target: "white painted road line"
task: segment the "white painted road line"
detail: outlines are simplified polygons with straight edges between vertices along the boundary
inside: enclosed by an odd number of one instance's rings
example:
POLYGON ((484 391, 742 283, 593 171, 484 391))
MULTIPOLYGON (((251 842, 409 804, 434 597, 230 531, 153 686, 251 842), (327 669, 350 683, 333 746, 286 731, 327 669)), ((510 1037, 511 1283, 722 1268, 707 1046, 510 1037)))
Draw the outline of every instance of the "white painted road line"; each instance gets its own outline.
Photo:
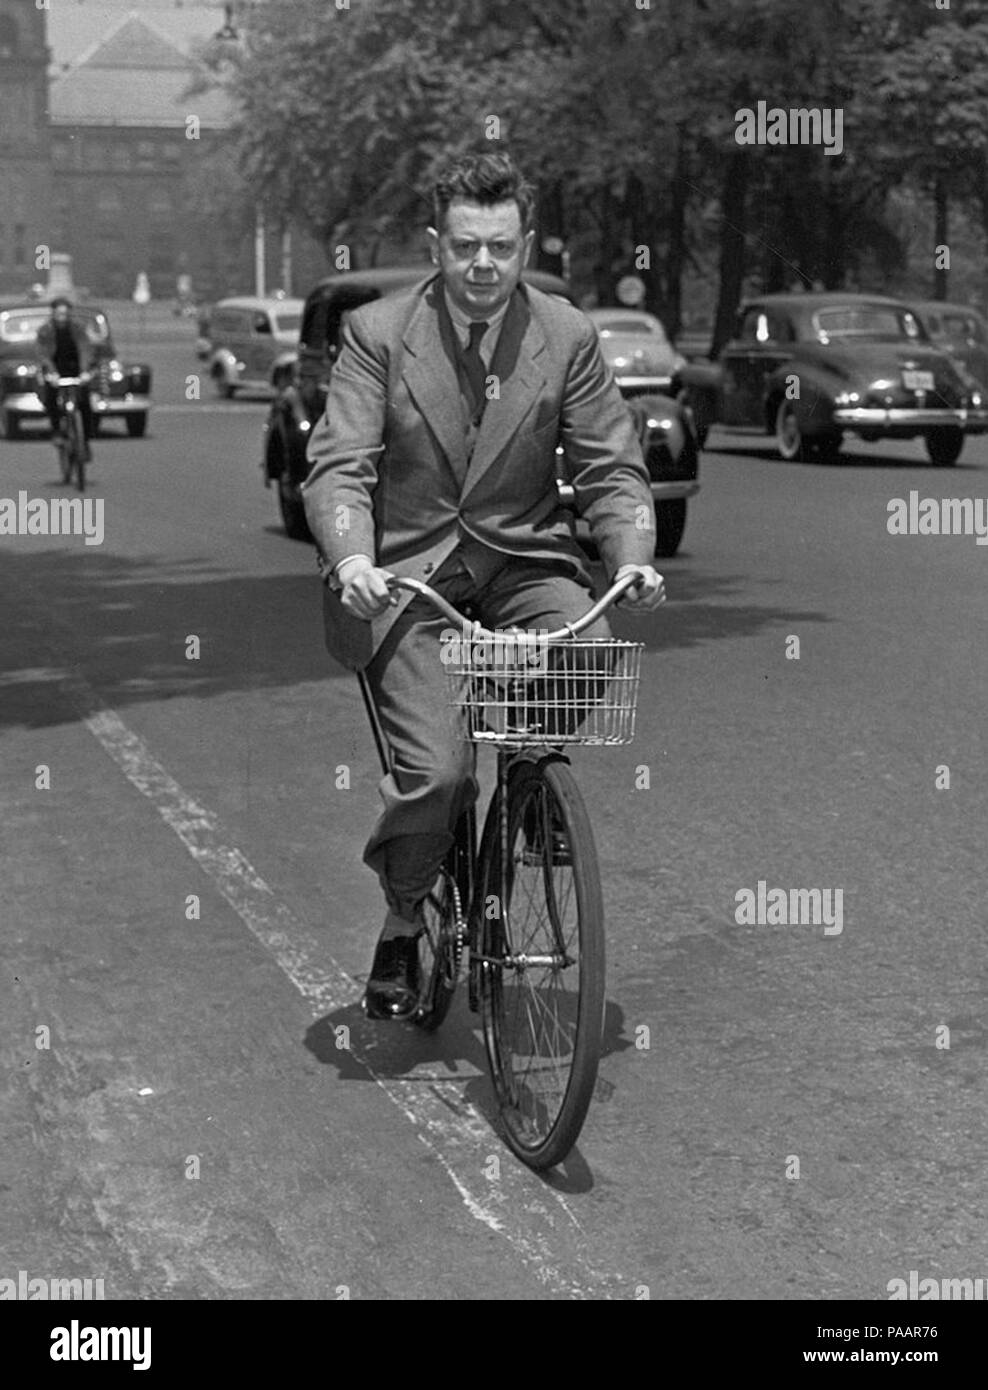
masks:
MULTIPOLYGON (((634 1298, 635 1281, 592 1266, 587 1254, 589 1242, 565 1198, 530 1173, 504 1150, 482 1114, 463 1099, 461 1086, 440 1080, 423 1087, 421 1078, 401 1079, 378 1076, 367 1057, 354 1048, 352 1053, 415 1128, 421 1140, 445 1170, 471 1216, 504 1238, 550 1292, 574 1299, 634 1298), (501 1175, 495 1182, 481 1178, 492 1151, 499 1151, 501 1175)), ((309 1005, 315 1018, 356 1003, 362 990, 293 916, 240 851, 229 843, 216 817, 187 794, 158 762, 142 739, 113 711, 101 705, 94 691, 74 675, 69 682, 81 695, 85 725, 129 781, 150 802, 254 936, 264 946, 309 1005)))

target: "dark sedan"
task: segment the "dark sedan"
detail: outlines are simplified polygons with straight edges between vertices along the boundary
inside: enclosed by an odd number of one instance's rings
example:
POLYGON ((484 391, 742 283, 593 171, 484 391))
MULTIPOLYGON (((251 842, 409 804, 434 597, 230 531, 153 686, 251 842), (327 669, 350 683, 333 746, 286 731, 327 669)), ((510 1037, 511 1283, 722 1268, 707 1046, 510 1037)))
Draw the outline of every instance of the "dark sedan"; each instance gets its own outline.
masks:
POLYGON ((784 460, 836 460, 845 431, 868 441, 922 437, 933 465, 949 466, 957 462, 967 435, 988 433, 988 401, 980 384, 965 367, 931 342, 918 316, 902 302, 881 296, 833 293, 768 295, 743 305, 736 334, 720 356, 721 381, 715 418, 728 428, 748 428, 774 435, 784 460))
MULTIPOLYGON (((39 362, 36 347, 37 331, 50 316, 50 305, 36 300, 28 303, 21 301, 0 301, 0 436, 13 440, 17 439, 25 422, 48 423, 38 388, 39 362)), ((73 307, 73 318, 81 324, 93 349, 97 366, 90 386, 94 427, 107 419, 122 419, 132 437, 144 436, 151 403, 151 368, 145 364, 125 364, 118 359, 105 313, 93 305, 73 307)))
MULTIPOLYGON (((308 471, 306 448, 311 431, 324 410, 330 372, 339 348, 343 316, 361 305, 416 284, 429 275, 428 265, 339 273, 318 283, 308 295, 303 312, 297 361, 284 364, 273 382, 277 393, 266 422, 262 448, 262 468, 266 486, 277 485, 281 515, 287 534, 294 539, 310 539, 299 488, 308 471)), ((650 476, 655 501, 658 555, 671 555, 679 545, 685 522, 686 495, 697 490, 698 452, 690 410, 660 391, 660 383, 651 377, 622 388, 634 416, 650 476)), ((535 288, 572 301, 565 281, 539 271, 527 271, 524 279, 535 288)), ((560 499, 569 503, 572 489, 560 481, 560 499)))

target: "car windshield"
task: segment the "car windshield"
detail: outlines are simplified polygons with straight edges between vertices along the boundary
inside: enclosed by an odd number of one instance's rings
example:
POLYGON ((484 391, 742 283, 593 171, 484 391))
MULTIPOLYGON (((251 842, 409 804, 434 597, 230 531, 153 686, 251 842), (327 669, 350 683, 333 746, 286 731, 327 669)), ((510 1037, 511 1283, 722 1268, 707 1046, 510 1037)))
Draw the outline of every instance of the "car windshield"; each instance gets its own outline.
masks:
POLYGON ((282 314, 278 313, 276 320, 276 326, 275 331, 279 333, 297 333, 300 329, 301 319, 301 315, 297 313, 289 314, 282 314))
POLYGON ((894 306, 872 305, 844 305, 818 310, 814 316, 814 324, 820 341, 825 344, 836 339, 842 340, 909 341, 924 340, 925 336, 916 317, 908 310, 894 306))
MULTIPOLYGON (((33 345, 39 329, 50 317, 48 306, 42 305, 36 308, 12 310, 0 312, 0 337, 4 342, 28 345, 33 345)), ((109 335, 107 320, 103 314, 75 310, 72 317, 83 327, 90 342, 97 344, 106 342, 109 335)))

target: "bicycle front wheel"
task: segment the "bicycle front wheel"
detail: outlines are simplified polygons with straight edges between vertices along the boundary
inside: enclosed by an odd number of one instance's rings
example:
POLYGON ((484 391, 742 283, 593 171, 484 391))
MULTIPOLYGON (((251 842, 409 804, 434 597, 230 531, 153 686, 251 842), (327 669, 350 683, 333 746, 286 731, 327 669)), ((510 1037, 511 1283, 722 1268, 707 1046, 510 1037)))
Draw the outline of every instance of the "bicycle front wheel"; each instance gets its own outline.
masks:
POLYGON ((537 763, 524 761, 513 764, 508 776, 506 845, 500 822, 500 799, 495 796, 484 835, 481 978, 485 1043, 508 1146, 523 1162, 540 1171, 562 1162, 578 1139, 593 1094, 599 1061, 605 997, 604 914, 597 855, 589 818, 572 772, 564 761, 548 757, 537 763))
POLYGON ((70 470, 75 472, 78 491, 82 492, 85 488, 85 437, 82 419, 78 411, 71 411, 68 417, 68 448, 71 461, 70 470))

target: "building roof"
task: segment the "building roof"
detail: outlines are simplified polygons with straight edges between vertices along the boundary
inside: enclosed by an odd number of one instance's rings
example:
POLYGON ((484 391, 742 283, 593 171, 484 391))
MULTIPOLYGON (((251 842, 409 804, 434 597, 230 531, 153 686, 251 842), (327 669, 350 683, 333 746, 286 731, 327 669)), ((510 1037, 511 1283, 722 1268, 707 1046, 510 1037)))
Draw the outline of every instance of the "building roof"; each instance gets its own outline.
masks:
POLYGON ((183 53, 190 54, 209 40, 223 24, 224 0, 71 0, 71 3, 53 3, 47 11, 47 40, 52 53, 52 76, 56 77, 75 63, 119 24, 120 19, 130 14, 138 14, 183 53))
MULTIPOLYGON (((204 128, 226 127, 230 119, 230 103, 217 89, 189 96, 195 73, 195 41, 189 38, 183 47, 143 13, 118 11, 106 28, 97 31, 95 40, 90 26, 88 47, 78 53, 68 68, 55 75, 50 88, 50 118, 53 126, 78 125, 145 127, 185 127, 188 117, 195 114, 204 128)), ((212 10, 210 23, 215 26, 216 16, 212 10)))

